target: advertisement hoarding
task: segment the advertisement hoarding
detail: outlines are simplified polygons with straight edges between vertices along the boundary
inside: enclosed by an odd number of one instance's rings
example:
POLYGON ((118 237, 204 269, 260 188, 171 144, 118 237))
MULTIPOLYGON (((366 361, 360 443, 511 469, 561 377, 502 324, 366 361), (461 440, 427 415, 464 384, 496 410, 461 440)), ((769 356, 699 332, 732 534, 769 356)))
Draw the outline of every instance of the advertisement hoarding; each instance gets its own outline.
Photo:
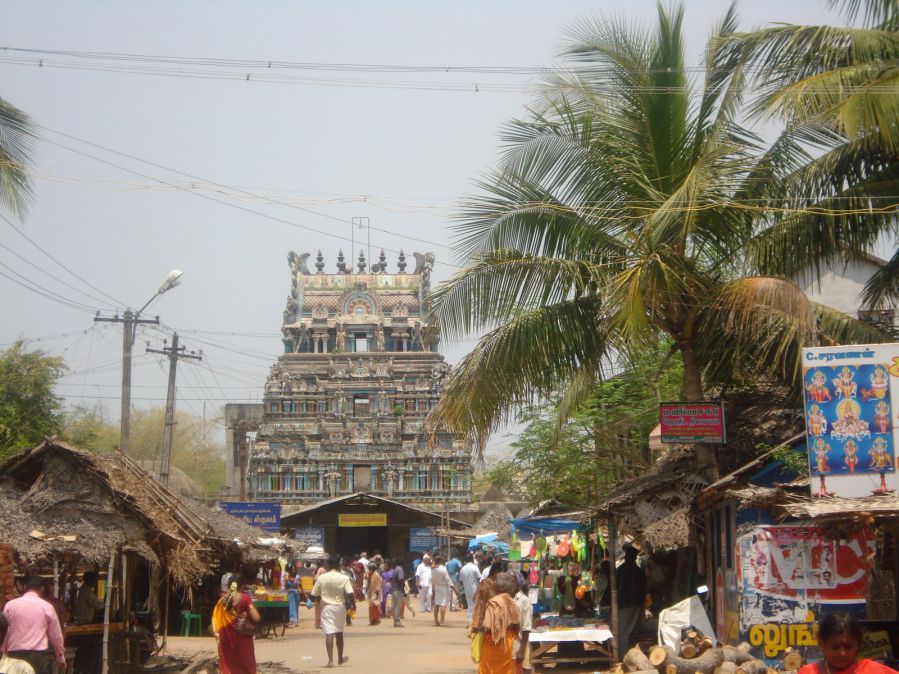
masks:
POLYGON ((808 453, 812 494, 846 497, 863 497, 894 492, 899 486, 895 450, 897 445, 896 412, 899 407, 899 344, 879 344, 808 348, 803 350, 803 386, 808 453))
POLYGON ((661 442, 679 444, 694 443, 725 444, 725 426, 723 408, 719 403, 685 402, 666 402, 660 404, 660 410, 661 442))
POLYGON ((244 521, 250 525, 258 527, 270 532, 279 533, 280 523, 281 505, 276 503, 252 502, 221 502, 221 508, 226 513, 244 521))

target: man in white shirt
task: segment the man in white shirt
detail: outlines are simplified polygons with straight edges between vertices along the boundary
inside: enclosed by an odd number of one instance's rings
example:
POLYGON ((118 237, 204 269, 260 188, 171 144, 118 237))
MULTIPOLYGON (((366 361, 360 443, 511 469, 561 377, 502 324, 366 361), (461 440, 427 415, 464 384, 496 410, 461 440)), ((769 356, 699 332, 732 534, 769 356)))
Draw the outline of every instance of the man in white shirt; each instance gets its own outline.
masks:
POLYGON ((430 583, 431 577, 431 561, 430 557, 423 557, 422 562, 417 568, 415 574, 419 592, 421 608, 421 612, 431 612, 431 607, 430 583))
POLYGON ((472 555, 469 555, 465 564, 460 571, 460 579, 466 600, 468 620, 471 621, 474 609, 475 598, 481 578, 480 577, 480 571, 472 555))
POLYGON ((326 640, 326 650, 328 657, 328 667, 333 667, 333 647, 336 640, 338 656, 338 664, 342 665, 350 659, 343 656, 344 646, 343 632, 346 621, 346 607, 347 595, 353 596, 353 589, 350 579, 340 571, 340 558, 332 556, 328 561, 328 571, 322 574, 316 579, 312 592, 315 603, 316 626, 321 628, 326 640))
POLYGON ((364 570, 362 586, 363 595, 367 596, 369 573, 368 571, 369 561, 367 557, 367 552, 363 551, 360 555, 358 560, 364 570))

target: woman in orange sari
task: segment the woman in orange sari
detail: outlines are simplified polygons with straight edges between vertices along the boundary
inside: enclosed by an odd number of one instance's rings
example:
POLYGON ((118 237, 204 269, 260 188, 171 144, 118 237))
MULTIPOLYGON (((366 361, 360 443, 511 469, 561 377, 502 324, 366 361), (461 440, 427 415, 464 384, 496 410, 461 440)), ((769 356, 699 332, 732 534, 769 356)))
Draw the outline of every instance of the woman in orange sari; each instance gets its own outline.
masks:
POLYGON ((482 582, 478 594, 478 604, 470 631, 474 637, 479 632, 483 632, 483 637, 478 674, 513 674, 516 670, 513 649, 515 637, 519 631, 520 619, 518 607, 513 597, 518 590, 516 578, 510 573, 499 573, 489 580, 482 582))
POLYGON ((213 611, 212 624, 219 652, 221 674, 256 674, 256 666, 253 637, 252 633, 247 634, 250 630, 249 625, 256 625, 260 620, 260 616, 249 595, 244 591, 241 576, 232 575, 228 592, 220 598, 213 611))

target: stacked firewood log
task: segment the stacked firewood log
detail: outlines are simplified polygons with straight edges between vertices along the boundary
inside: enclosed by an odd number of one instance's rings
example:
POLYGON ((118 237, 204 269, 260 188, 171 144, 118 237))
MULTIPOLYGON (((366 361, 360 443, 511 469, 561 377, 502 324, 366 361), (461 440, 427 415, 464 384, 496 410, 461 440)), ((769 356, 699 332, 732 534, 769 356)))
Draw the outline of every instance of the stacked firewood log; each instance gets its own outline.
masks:
POLYGON ((609 674, 794 674, 803 664, 801 654, 788 650, 783 659, 782 668, 773 668, 751 655, 749 643, 742 643, 737 646, 726 645, 713 647, 711 638, 692 631, 684 635, 679 655, 671 646, 652 646, 646 654, 638 645, 626 652, 621 662, 609 674))

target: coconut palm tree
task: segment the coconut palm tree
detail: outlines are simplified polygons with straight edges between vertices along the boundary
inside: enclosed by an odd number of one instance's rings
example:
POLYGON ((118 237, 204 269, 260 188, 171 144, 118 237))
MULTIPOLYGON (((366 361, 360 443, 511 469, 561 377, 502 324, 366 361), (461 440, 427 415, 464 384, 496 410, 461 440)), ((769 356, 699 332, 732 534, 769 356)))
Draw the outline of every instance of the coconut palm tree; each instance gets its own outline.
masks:
POLYGON ((36 138, 29 116, 0 97, 0 202, 14 214, 20 216, 25 214, 32 198, 32 193, 28 173, 34 157, 34 145, 36 138))
POLYGON ((489 331, 455 370, 429 422, 471 433, 478 442, 528 401, 563 389, 563 414, 570 410, 616 360, 639 345, 669 338, 683 361, 685 395, 688 400, 702 400, 706 384, 731 381, 741 371, 796 382, 800 346, 816 340, 871 336, 877 331, 810 303, 797 286, 783 278, 760 275, 744 261, 746 248, 757 235, 758 199, 807 158, 790 138, 768 147, 738 122, 745 77, 741 52, 724 46, 737 25, 733 5, 714 31, 705 56, 704 81, 695 84, 685 61, 681 9, 659 9, 655 35, 619 22, 588 21, 575 28, 567 54, 573 67, 550 76, 529 119, 509 123, 503 135, 506 146, 498 169, 480 182, 481 194, 466 201, 458 234, 465 267, 434 293, 432 307, 447 337, 484 329, 489 331))
MULTIPOLYGON (((865 23, 858 26, 812 26, 780 25, 727 38, 730 46, 742 50, 755 75, 754 82, 761 92, 751 107, 757 117, 783 123, 785 137, 808 149, 813 158, 785 177, 775 192, 765 196, 786 206, 787 214, 771 211, 764 232, 748 250, 759 266, 791 276, 810 270, 819 274, 824 267, 872 248, 882 236, 897 236, 896 195, 899 189, 899 4, 896 0, 830 0, 829 5, 842 7, 849 21, 862 17, 865 23), (813 207, 790 212, 796 204, 813 207)), ((872 277, 865 290, 865 300, 871 307, 899 302, 899 250, 888 264, 872 277)))

